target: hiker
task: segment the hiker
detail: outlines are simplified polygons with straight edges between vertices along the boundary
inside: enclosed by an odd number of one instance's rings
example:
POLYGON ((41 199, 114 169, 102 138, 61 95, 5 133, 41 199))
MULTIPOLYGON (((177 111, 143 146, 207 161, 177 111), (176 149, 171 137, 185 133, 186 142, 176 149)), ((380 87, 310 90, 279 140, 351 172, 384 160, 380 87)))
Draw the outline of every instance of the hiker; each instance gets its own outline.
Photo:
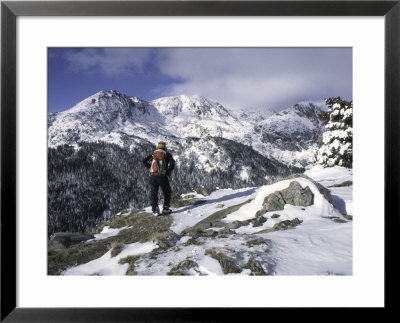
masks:
POLYGON ((157 145, 157 149, 152 154, 148 156, 143 159, 143 163, 150 171, 150 196, 153 215, 155 216, 168 214, 172 212, 170 208, 171 193, 171 189, 169 181, 169 178, 175 166, 175 161, 171 153, 167 152, 166 144, 164 141, 160 141, 157 145), (163 209, 161 215, 158 206, 158 191, 160 185, 163 193, 164 197, 163 209))

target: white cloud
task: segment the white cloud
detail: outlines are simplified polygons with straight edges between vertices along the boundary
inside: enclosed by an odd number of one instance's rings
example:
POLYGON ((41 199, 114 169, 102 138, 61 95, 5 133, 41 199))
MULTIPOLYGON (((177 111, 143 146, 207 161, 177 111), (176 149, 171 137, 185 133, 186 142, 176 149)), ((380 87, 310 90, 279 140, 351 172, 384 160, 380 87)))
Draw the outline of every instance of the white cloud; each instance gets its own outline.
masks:
MULTIPOLYGON (((111 77, 135 75, 139 78, 151 70, 150 76, 154 79, 148 92, 161 96, 185 94, 196 94, 208 97, 219 102, 229 108, 244 108, 280 110, 303 100, 319 100, 333 96, 340 96, 346 99, 352 99, 352 53, 351 48, 162 48, 85 48, 83 49, 72 49, 65 54, 71 69, 78 72, 96 73, 111 77), (163 82, 159 81, 163 77, 163 82)), ((140 96, 140 92, 134 95, 140 96)))
POLYGON ((282 109, 302 100, 318 100, 331 96, 351 97, 352 89, 351 76, 352 70, 351 49, 279 48, 181 48, 177 49, 166 49, 160 52, 157 63, 162 73, 180 80, 158 90, 162 95, 193 94, 204 95, 220 102, 228 107, 235 108, 243 108, 247 107, 260 108, 282 109))
POLYGON ((142 69, 148 61, 150 53, 150 49, 144 48, 138 48, 134 50, 127 48, 86 48, 79 50, 70 50, 65 55, 65 59, 68 61, 70 69, 77 72, 103 73, 107 76, 115 77, 121 75, 126 75, 133 72, 136 69, 142 69))

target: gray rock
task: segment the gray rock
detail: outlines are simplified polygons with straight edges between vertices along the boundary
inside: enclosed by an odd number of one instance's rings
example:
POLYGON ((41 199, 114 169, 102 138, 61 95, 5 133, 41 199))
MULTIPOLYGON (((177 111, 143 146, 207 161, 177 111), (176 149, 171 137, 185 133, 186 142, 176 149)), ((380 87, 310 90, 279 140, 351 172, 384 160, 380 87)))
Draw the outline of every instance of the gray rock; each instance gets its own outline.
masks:
POLYGON ((249 275, 266 275, 270 274, 266 272, 259 263, 259 262, 254 259, 255 258, 250 258, 246 265, 242 268, 246 269, 250 269, 251 270, 251 274, 249 275))
POLYGON ((197 240, 197 238, 191 238, 183 245, 185 246, 198 245, 196 246, 204 245, 204 242, 202 241, 197 240))
POLYGON ((248 203, 251 202, 251 199, 242 203, 222 209, 212 214, 206 218, 202 220, 192 227, 186 229, 182 232, 183 236, 185 234, 190 234, 190 232, 200 230, 205 230, 212 227, 225 227, 226 223, 222 222, 221 220, 231 213, 232 213, 238 210, 239 208, 248 203))
POLYGON ((198 229, 190 231, 188 233, 189 237, 190 236, 194 239, 196 239, 200 237, 204 237, 209 238, 216 237, 218 234, 218 232, 213 230, 205 230, 198 229))
POLYGON ((296 218, 292 220, 285 220, 275 224, 271 229, 262 230, 255 233, 255 234, 266 233, 272 232, 280 230, 284 230, 293 229, 298 225, 302 223, 302 220, 300 220, 297 218, 296 218))
POLYGON ((80 243, 80 242, 95 238, 93 235, 87 233, 75 232, 58 232, 51 235, 50 239, 51 243, 59 245, 61 247, 66 248, 72 245, 80 243))
POLYGON ((254 227, 258 227, 263 225, 267 220, 267 219, 262 216, 257 216, 257 217, 251 220, 251 222, 253 226, 254 227))
POLYGON ((268 249, 270 245, 268 241, 267 240, 260 237, 260 238, 250 240, 246 242, 246 246, 250 248, 255 246, 259 246, 261 245, 268 249))
POLYGON ((208 249, 205 251, 205 255, 209 255, 213 258, 217 260, 220 264, 224 274, 233 273, 239 273, 243 270, 239 266, 235 264, 234 260, 226 255, 220 251, 213 248, 211 249, 208 249))
POLYGON ((255 214, 256 217, 261 216, 266 213, 266 210, 262 209, 260 210, 258 210, 255 214))
MULTIPOLYGON (((182 199, 180 196, 176 196, 172 198, 170 202, 170 206, 173 208, 178 208, 186 206, 197 205, 203 204, 206 203, 206 200, 186 197, 186 199, 182 199)), ((162 204, 164 200, 162 198, 159 203, 162 204)))
POLYGON ((196 188, 195 192, 204 196, 209 196, 214 190, 215 192, 215 188, 211 188, 209 187, 205 188, 203 187, 199 187, 201 188, 196 188))
POLYGON ((272 211, 283 210, 286 203, 280 191, 269 194, 264 200, 263 205, 263 207, 264 213, 272 211))
POLYGON ((287 177, 287 179, 289 179, 300 178, 298 177, 304 178, 310 181, 317 187, 319 191, 324 197, 327 200, 331 203, 333 203, 333 202, 330 190, 325 187, 319 183, 315 181, 309 177, 303 174, 293 174, 287 177))
POLYGON ((273 218, 279 218, 280 216, 280 214, 274 214, 270 217, 273 218))
POLYGON ((282 230, 292 229, 298 225, 302 223, 302 221, 297 218, 296 218, 292 220, 286 220, 275 224, 272 229, 273 231, 282 230))
POLYGON ((313 205, 314 199, 314 194, 313 194, 308 186, 304 188, 296 181, 294 181, 290 183, 289 187, 281 191, 281 194, 285 202, 285 204, 288 204, 298 206, 308 206, 313 205))
POLYGON ((171 269, 167 274, 168 275, 187 275, 187 272, 192 268, 198 268, 198 264, 192 260, 191 260, 188 259, 181 262, 177 265, 172 268, 171 269))
POLYGON ((229 229, 236 229, 244 225, 242 223, 241 221, 234 221, 232 222, 228 224, 227 224, 226 228, 229 229))
POLYGON ((230 235, 235 234, 235 231, 229 229, 229 228, 226 227, 218 231, 218 234, 221 235, 230 235))
POLYGON ((268 212, 275 211, 283 210, 286 203, 297 206, 308 206, 313 205, 314 201, 314 195, 308 186, 304 188, 296 181, 292 181, 289 186, 289 187, 283 190, 274 192, 265 197, 263 203, 263 208, 255 213, 256 217, 260 216, 268 212))
POLYGON ((223 208, 224 206, 224 204, 218 204, 217 203, 216 208, 223 208))

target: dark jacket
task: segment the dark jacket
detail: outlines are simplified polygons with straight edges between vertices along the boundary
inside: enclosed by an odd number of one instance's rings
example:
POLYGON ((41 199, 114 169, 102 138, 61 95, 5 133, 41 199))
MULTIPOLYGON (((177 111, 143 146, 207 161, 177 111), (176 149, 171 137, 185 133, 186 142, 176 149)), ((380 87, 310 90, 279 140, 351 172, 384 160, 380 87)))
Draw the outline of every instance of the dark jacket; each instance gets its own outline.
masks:
MULTIPOLYGON (((167 167, 167 169, 166 176, 170 176, 172 172, 172 171, 175 167, 175 161, 172 155, 172 154, 167 151, 166 153, 165 160, 167 167)), ((143 163, 146 168, 150 169, 153 158, 152 154, 150 154, 143 159, 143 163)))

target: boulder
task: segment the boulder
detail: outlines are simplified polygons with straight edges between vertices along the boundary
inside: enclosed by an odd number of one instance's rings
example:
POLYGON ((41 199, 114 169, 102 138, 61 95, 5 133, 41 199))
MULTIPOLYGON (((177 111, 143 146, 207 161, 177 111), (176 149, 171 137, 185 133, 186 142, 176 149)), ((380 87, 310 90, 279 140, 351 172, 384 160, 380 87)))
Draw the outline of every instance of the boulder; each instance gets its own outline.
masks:
POLYGON ((264 213, 271 211, 283 210, 286 203, 280 191, 276 192, 274 192, 270 194, 264 199, 263 206, 264 213))
POLYGON ((313 205, 314 201, 314 195, 311 191, 309 187, 307 185, 304 189, 297 181, 294 181, 290 183, 289 187, 281 191, 281 194, 286 203, 284 204, 288 204, 298 206, 308 206, 313 205))
POLYGON ((304 178, 310 181, 317 187, 319 191, 324 197, 328 202, 333 203, 333 202, 330 190, 325 187, 319 183, 315 181, 306 175, 302 174, 293 174, 287 177, 287 179, 289 179, 300 178, 298 177, 304 178))
POLYGON ((251 222, 253 226, 254 227, 258 227, 263 225, 267 220, 267 219, 262 216, 256 216, 255 218, 251 220, 251 222))
POLYGON ((275 211, 283 210, 286 203, 296 206, 308 206, 313 205, 314 201, 314 195, 308 186, 304 188, 296 181, 292 181, 288 188, 278 191, 272 193, 265 197, 263 203, 263 208, 256 212, 256 217, 260 216, 268 212, 275 211))

